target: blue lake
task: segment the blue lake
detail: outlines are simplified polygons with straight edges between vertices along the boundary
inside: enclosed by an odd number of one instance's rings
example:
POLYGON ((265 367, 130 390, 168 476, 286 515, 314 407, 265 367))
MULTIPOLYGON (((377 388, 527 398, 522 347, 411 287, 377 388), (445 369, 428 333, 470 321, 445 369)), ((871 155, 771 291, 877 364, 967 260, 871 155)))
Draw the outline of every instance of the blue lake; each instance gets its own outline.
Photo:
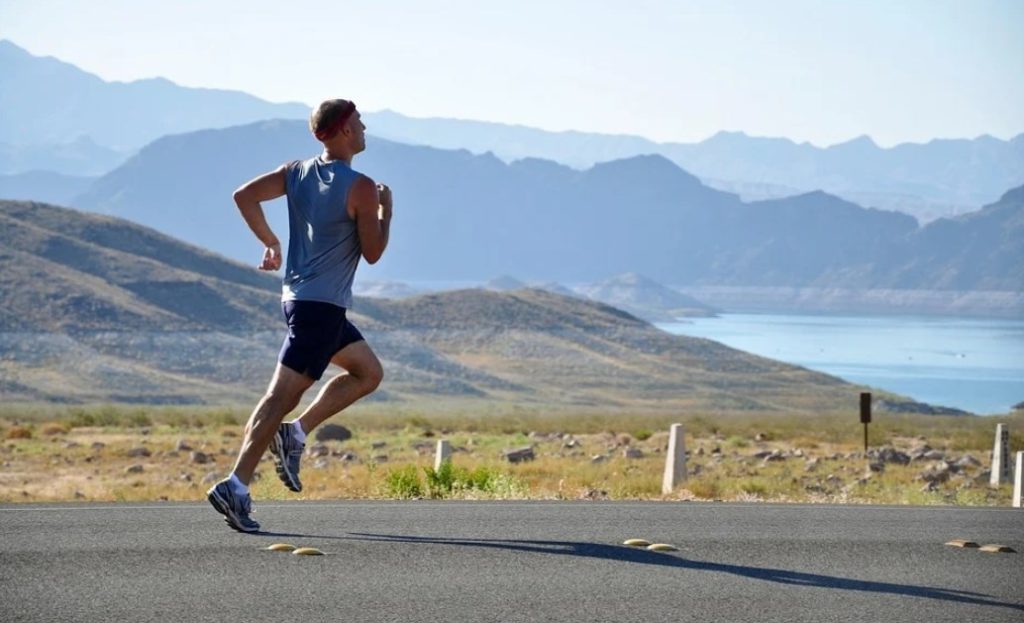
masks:
POLYGON ((834 375, 849 381, 884 389, 930 404, 953 407, 979 414, 1007 413, 1014 404, 1024 401, 1024 321, 948 318, 738 314, 725 314, 716 318, 700 318, 682 322, 657 324, 660 328, 671 333, 712 339, 738 349, 834 375))

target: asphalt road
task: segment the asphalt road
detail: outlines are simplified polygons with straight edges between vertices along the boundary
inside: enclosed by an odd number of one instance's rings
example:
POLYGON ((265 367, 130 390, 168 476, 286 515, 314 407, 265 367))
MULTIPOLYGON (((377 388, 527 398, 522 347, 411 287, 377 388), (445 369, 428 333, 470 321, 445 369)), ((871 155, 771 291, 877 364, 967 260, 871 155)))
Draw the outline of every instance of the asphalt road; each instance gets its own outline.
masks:
POLYGON ((953 537, 1004 544, 1024 553, 1024 510, 990 509, 693 503, 415 502, 257 503, 255 516, 269 533, 248 536, 231 531, 207 504, 0 505, 0 621, 242 621, 404 621, 643 621, 777 621, 938 622, 1024 621, 1024 554, 990 554, 942 545, 953 537), (327 556, 307 557, 262 550, 275 541, 320 548, 327 556), (631 537, 676 544, 680 552, 654 553, 620 545, 631 537))

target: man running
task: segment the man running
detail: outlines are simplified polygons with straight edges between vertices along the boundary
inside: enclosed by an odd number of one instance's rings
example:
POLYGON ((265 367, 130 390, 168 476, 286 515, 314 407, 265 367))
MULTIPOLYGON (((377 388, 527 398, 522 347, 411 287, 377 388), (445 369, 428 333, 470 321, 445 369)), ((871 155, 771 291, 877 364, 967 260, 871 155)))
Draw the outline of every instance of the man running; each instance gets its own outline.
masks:
POLYGON ((251 503, 248 486, 262 454, 270 446, 279 478, 291 491, 300 492, 299 464, 307 435, 318 425, 377 388, 383 377, 381 364, 356 327, 346 319, 346 310, 351 307, 353 278, 361 256, 372 264, 380 259, 388 242, 393 203, 390 189, 351 169, 352 158, 365 149, 365 127, 353 102, 334 98, 321 103, 311 114, 310 129, 323 146, 323 153, 311 159, 288 163, 241 186, 232 196, 247 224, 265 248, 259 269, 276 272, 282 265, 280 241, 266 222, 261 202, 287 195, 289 222, 289 246, 283 285, 282 306, 288 329, 270 385, 245 426, 245 436, 231 475, 208 490, 208 500, 234 530, 256 532, 260 525, 250 517, 251 503), (321 377, 330 362, 345 370, 325 384, 313 403, 295 420, 281 423, 284 417, 297 406, 305 391, 321 377))

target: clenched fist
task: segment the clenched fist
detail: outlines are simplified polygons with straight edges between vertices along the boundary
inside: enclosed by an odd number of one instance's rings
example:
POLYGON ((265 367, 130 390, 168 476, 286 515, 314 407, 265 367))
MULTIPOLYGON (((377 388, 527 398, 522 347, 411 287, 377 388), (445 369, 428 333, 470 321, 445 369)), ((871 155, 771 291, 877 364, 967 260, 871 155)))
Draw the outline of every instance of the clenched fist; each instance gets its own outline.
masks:
POLYGON ((392 214, 392 193, 390 188, 384 184, 377 184, 378 195, 379 199, 379 205, 378 216, 380 220, 390 221, 392 214))
POLYGON ((276 243, 266 247, 263 256, 262 261, 258 268, 264 271, 275 271, 280 269, 282 264, 281 247, 279 243, 276 243))

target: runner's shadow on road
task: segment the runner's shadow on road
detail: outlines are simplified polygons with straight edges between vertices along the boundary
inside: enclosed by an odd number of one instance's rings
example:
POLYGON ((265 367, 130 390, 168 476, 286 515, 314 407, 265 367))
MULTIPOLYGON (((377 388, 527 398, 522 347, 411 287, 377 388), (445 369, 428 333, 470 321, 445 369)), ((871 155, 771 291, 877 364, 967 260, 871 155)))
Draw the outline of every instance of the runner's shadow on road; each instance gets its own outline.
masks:
POLYGON ((984 594, 950 589, 861 580, 818 574, 777 569, 692 560, 665 553, 657 553, 631 547, 587 542, 560 541, 486 539, 466 539, 363 533, 352 533, 347 537, 325 537, 279 533, 278 536, 303 536, 311 538, 331 538, 345 540, 428 544, 491 548, 522 552, 582 557, 684 569, 725 573, 761 580, 791 585, 880 593, 924 598, 979 605, 998 606, 1024 612, 1024 605, 997 601, 984 594))

